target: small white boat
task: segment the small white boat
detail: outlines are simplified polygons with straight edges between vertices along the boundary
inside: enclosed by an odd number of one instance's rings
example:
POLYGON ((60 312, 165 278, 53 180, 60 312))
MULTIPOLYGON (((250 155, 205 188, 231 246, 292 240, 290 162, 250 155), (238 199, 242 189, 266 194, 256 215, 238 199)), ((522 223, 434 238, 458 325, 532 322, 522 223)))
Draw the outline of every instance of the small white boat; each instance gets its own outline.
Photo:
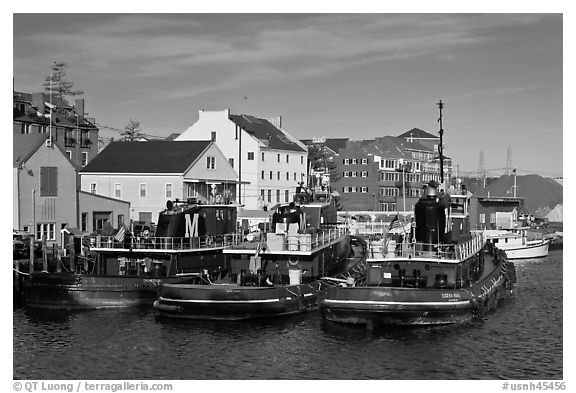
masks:
POLYGON ((483 231, 485 238, 494 244, 494 246, 504 251, 508 259, 522 259, 547 257, 550 239, 539 239, 529 240, 528 233, 528 227, 522 227, 511 229, 498 229, 494 230, 488 229, 483 231))

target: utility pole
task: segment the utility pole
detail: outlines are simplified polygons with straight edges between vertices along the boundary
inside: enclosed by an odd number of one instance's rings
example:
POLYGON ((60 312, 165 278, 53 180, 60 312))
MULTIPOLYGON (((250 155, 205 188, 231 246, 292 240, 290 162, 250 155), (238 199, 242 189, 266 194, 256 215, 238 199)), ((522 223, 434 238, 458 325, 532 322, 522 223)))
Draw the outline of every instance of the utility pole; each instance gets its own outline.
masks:
POLYGON ((238 203, 241 204, 241 195, 242 177, 241 173, 242 169, 242 154, 241 143, 242 139, 241 137, 242 133, 242 129, 237 123, 236 126, 236 135, 237 133, 239 143, 238 144, 239 148, 238 159, 238 173, 239 177, 238 190, 238 203))

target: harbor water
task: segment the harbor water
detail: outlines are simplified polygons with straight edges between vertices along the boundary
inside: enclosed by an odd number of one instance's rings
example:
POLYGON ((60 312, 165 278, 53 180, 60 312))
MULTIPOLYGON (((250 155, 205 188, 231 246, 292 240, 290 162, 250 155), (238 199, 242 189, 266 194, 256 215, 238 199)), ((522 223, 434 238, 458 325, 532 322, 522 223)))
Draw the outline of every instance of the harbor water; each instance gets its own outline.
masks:
POLYGON ((515 262, 518 281, 513 294, 482 320, 464 324, 421 328, 390 328, 368 331, 361 327, 346 326, 324 321, 318 312, 280 319, 239 322, 183 321, 156 318, 152 307, 123 310, 102 310, 79 312, 63 312, 30 310, 16 304, 13 308, 13 378, 39 380, 81 379, 178 380, 215 379, 366 379, 399 380, 425 379, 440 380, 499 379, 531 379, 546 380, 563 378, 563 250, 552 250, 546 258, 515 262))

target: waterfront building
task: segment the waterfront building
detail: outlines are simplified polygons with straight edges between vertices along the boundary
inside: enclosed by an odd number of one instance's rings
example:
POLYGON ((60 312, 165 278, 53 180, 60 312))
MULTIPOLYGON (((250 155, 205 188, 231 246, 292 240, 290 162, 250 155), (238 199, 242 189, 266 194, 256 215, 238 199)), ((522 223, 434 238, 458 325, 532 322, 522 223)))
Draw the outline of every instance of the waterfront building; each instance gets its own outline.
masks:
POLYGON ((85 116, 85 99, 76 99, 73 106, 65 104, 50 104, 48 95, 40 92, 36 93, 13 92, 13 135, 20 135, 51 134, 54 143, 62 147, 67 157, 78 167, 83 167, 98 154, 98 142, 99 130, 95 124, 95 119, 85 116))
POLYGON ((524 203, 524 197, 508 197, 484 195, 485 196, 479 195, 471 197, 470 201, 470 208, 469 212, 470 216, 470 229, 496 229, 501 226, 506 227, 508 226, 498 223, 498 213, 513 213, 516 217, 521 210, 524 203))
MULTIPOLYGON (((334 139, 326 138, 318 138, 303 140, 306 144, 322 148, 324 153, 332 156, 337 167, 337 180, 330 180, 331 188, 341 194, 340 204, 344 210, 397 211, 411 211, 421 192, 423 184, 432 180, 440 181, 440 167, 437 152, 439 138, 415 128, 397 137, 391 136, 378 137, 372 140, 352 141, 347 138, 334 139)), ((452 169, 451 159, 444 157, 445 182, 450 180, 452 169)))
POLYGON ((121 200, 105 199, 92 195, 86 196, 78 192, 77 177, 77 167, 60 144, 50 143, 48 133, 36 133, 28 135, 13 134, 13 230, 32 234, 39 240, 44 237, 48 245, 57 244, 62 245, 61 230, 78 228, 83 233, 91 233, 97 229, 102 229, 106 222, 112 223, 129 213, 129 203, 121 200))
POLYGON ((148 225, 156 221, 159 212, 165 209, 167 200, 185 200, 193 198, 204 203, 222 203, 234 201, 238 176, 226 157, 213 141, 177 141, 157 140, 144 142, 112 142, 91 162, 80 171, 81 190, 86 193, 99 195, 110 198, 128 200, 131 206, 128 218, 133 221, 140 221, 148 225))
POLYGON ((236 115, 227 110, 211 111, 200 110, 198 120, 175 139, 175 141, 211 140, 216 143, 233 168, 237 171, 241 188, 237 190, 238 201, 247 209, 252 210, 270 208, 277 204, 292 201, 298 182, 308 183, 307 147, 281 127, 281 119, 266 119, 244 114, 236 115))

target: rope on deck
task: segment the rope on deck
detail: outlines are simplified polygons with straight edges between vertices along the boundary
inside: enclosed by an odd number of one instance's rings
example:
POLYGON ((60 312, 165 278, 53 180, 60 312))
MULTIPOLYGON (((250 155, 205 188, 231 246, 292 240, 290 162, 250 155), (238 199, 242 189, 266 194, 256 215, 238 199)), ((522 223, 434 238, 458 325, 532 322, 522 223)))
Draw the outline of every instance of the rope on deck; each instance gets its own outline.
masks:
POLYGON ((25 276, 30 276, 30 273, 26 273, 18 270, 15 268, 13 268, 13 271, 17 272, 18 274, 27 275, 25 276))

